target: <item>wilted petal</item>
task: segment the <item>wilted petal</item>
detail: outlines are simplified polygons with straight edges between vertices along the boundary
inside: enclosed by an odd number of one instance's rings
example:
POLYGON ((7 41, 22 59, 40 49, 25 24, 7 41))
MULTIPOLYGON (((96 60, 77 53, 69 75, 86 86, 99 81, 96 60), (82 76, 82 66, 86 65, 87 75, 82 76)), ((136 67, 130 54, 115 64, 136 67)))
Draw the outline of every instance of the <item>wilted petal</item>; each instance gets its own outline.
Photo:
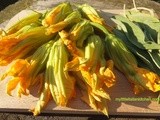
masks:
POLYGON ((148 90, 150 90, 154 92, 160 91, 160 76, 159 76, 156 74, 155 73, 143 68, 136 68, 137 73, 141 78, 143 82, 142 83, 141 82, 142 86, 146 86, 148 90))

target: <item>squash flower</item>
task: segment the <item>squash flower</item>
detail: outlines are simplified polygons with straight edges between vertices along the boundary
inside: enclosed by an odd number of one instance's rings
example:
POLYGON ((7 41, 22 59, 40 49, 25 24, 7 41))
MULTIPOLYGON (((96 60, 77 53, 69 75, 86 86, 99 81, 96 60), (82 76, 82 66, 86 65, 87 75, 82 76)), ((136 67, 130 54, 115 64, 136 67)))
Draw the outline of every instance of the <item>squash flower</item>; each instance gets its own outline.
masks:
POLYGON ((73 10, 69 2, 65 2, 63 3, 62 3, 58 5, 52 9, 47 13, 46 14, 43 20, 42 19, 42 24, 43 26, 48 27, 52 25, 62 21, 72 12, 73 12, 73 10))
POLYGON ((78 11, 74 11, 70 13, 64 20, 57 23, 49 26, 47 29, 46 34, 49 35, 60 31, 67 27, 67 26, 72 25, 75 23, 77 23, 81 21, 81 15, 78 11))
POLYGON ((49 88, 51 92, 52 97, 56 104, 60 106, 66 106, 68 103, 69 99, 70 99, 74 96, 75 92, 75 78, 68 72, 70 71, 65 70, 65 65, 68 61, 69 59, 69 55, 67 50, 61 38, 59 38, 53 45, 50 52, 49 56, 49 60, 47 62, 46 71, 47 77, 48 75, 49 84, 49 88))
POLYGON ((102 25, 108 30, 111 32, 112 32, 112 28, 113 29, 110 25, 106 24, 105 20, 101 17, 100 18, 99 14, 96 9, 91 6, 87 4, 83 4, 78 6, 79 10, 81 13, 83 17, 88 19, 92 22, 94 22, 102 25))
POLYGON ((134 86, 134 93, 136 94, 140 93, 140 92, 145 90, 149 90, 153 92, 157 92, 160 91, 160 76, 155 73, 150 71, 150 70, 143 68, 138 67, 137 61, 135 57, 128 49, 122 40, 121 40, 115 36, 111 34, 105 37, 107 38, 105 39, 106 43, 106 50, 111 59, 114 61, 115 65, 126 77, 134 86))
POLYGON ((46 30, 47 29, 43 26, 33 26, 29 25, 24 27, 16 33, 14 34, 8 35, 1 38, 0 39, 0 51, 1 49, 0 56, 0 65, 6 65, 13 61, 13 60, 18 59, 25 57, 28 53, 32 51, 33 53, 35 50, 35 49, 43 44, 48 42, 53 36, 54 38, 54 34, 48 35, 45 34, 46 30))
MULTIPOLYGON (((85 96, 88 96, 88 98, 84 97, 83 100, 87 103, 94 109, 102 112, 107 115, 108 115, 107 106, 107 101, 110 100, 110 96, 109 95, 105 90, 106 87, 109 87, 108 88, 114 85, 115 83, 115 76, 113 72, 113 61, 111 60, 106 61, 106 60, 104 57, 104 46, 103 42, 99 36, 93 34, 93 35, 88 36, 85 42, 86 42, 86 46, 84 46, 84 56, 79 56, 80 59, 77 57, 66 64, 66 69, 71 71, 78 76, 79 79, 76 81, 82 80, 82 81, 85 85, 84 90, 85 88, 85 96)), ((82 89, 82 93, 84 92, 82 89)))
POLYGON ((15 89, 17 86, 18 84, 18 92, 17 92, 19 97, 21 97, 21 93, 22 94, 26 95, 29 94, 29 90, 28 90, 30 86, 34 85, 35 83, 39 82, 37 78, 41 70, 45 69, 45 67, 48 57, 50 49, 53 43, 53 41, 51 41, 47 43, 38 48, 34 54, 26 59, 17 59, 12 62, 11 63, 8 67, 9 67, 3 74, 1 78, 1 80, 5 79, 8 76, 12 76, 13 78, 8 81, 7 86, 7 92, 10 96, 11 95, 11 91, 15 89))

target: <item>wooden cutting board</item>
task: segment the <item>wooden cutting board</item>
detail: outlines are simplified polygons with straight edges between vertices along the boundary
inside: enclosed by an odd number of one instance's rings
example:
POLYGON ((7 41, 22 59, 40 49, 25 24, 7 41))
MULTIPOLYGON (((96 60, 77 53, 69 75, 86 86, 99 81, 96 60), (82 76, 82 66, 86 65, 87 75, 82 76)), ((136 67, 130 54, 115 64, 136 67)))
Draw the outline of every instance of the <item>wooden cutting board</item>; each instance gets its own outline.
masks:
MULTIPOLYGON (((132 88, 125 77, 120 72, 116 70, 117 81, 115 86, 114 86, 108 90, 108 92, 111 96, 111 100, 108 104, 109 111, 109 115, 132 115, 153 116, 159 116, 160 110, 160 104, 158 104, 156 100, 158 95, 159 94, 148 92, 147 91, 137 96, 133 94, 132 88)), ((7 80, 3 80, 5 81, 0 82, 0 96, 1 94, 0 101, 0 112, 29 112, 28 110, 33 108, 36 104, 38 97, 36 93, 37 88, 31 89, 31 94, 27 96, 23 96, 19 99, 13 91, 13 96, 10 96, 6 94, 5 87, 7 80)), ((44 113, 59 113, 64 114, 62 113, 69 114, 100 114, 93 110, 85 103, 79 98, 81 98, 81 94, 78 88, 76 92, 77 93, 76 97, 71 100, 70 101, 67 107, 60 107, 56 106, 54 102, 50 101, 46 108, 41 112, 44 113)))
MULTIPOLYGON (((160 112, 160 104, 157 103, 157 98, 158 94, 147 91, 137 96, 133 94, 132 88, 125 77, 120 72, 116 70, 117 81, 115 85, 107 91, 110 94, 111 100, 108 104, 109 111, 109 115, 131 115, 150 116, 159 116, 160 112)), ((34 108, 38 99, 38 97, 36 93, 36 88, 32 89, 31 90, 31 94, 27 96, 23 96, 19 98, 13 93, 14 96, 10 96, 6 94, 6 89, 5 87, 7 80, 5 80, 0 82, 0 96, 1 94, 0 101, 0 111, 7 112, 30 112, 27 110, 34 108)), ((78 88, 76 93, 77 93, 76 97, 71 100, 70 101, 67 107, 60 107, 56 106, 54 102, 50 101, 46 108, 41 112, 43 113, 59 113, 64 114, 62 113, 69 114, 102 114, 97 112, 92 109, 79 98, 81 98, 81 94, 78 88)), ((106 18, 113 16, 113 14, 119 14, 120 10, 105 10, 103 11, 104 13, 106 18)), ((0 73, 2 73, 4 69, 0 68, 0 73)), ((110 22, 112 21, 108 21, 106 22, 110 22)))

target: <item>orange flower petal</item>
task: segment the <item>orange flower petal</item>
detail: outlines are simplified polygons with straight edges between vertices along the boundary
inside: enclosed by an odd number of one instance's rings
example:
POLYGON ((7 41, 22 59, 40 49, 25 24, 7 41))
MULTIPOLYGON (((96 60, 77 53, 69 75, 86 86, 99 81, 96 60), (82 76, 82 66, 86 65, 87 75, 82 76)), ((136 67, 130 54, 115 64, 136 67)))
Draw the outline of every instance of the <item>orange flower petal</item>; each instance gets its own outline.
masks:
POLYGON ((18 77, 14 78, 10 80, 9 81, 7 84, 6 88, 7 94, 11 95, 11 91, 15 89, 17 86, 20 80, 20 79, 21 78, 18 77))
POLYGON ((137 73, 141 78, 143 82, 142 84, 144 84, 141 86, 146 86, 147 89, 152 91, 155 92, 160 91, 160 76, 159 76, 156 74, 155 73, 143 68, 136 68, 137 73))

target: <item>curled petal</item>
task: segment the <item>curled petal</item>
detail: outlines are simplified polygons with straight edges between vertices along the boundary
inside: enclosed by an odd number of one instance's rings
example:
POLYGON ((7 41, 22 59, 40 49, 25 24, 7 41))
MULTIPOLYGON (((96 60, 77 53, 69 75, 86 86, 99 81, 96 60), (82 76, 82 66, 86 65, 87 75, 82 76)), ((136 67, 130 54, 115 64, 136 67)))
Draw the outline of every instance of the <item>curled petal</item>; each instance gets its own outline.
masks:
POLYGON ((10 95, 11 95, 11 91, 15 89, 17 86, 20 80, 20 78, 18 77, 16 78, 14 78, 8 81, 10 82, 7 83, 6 90, 7 94, 10 95))
POLYGON ((114 73, 113 72, 113 61, 111 60, 109 60, 105 63, 107 63, 106 66, 108 67, 104 68, 102 68, 104 67, 100 68, 100 76, 99 74, 100 79, 104 81, 104 82, 107 87, 110 87, 114 85, 116 81, 116 77, 114 73))
POLYGON ((154 92, 160 91, 160 76, 159 76, 156 74, 146 69, 142 68, 136 68, 137 73, 141 78, 143 82, 142 83, 141 82, 142 86, 146 86, 148 89, 149 90, 153 91, 154 92))
POLYGON ((9 65, 9 67, 3 74, 1 78, 2 81, 4 79, 8 76, 19 76, 17 77, 23 76, 21 75, 27 71, 24 71, 24 68, 26 68, 30 65, 29 64, 26 60, 20 59, 18 59, 14 61, 9 65))

